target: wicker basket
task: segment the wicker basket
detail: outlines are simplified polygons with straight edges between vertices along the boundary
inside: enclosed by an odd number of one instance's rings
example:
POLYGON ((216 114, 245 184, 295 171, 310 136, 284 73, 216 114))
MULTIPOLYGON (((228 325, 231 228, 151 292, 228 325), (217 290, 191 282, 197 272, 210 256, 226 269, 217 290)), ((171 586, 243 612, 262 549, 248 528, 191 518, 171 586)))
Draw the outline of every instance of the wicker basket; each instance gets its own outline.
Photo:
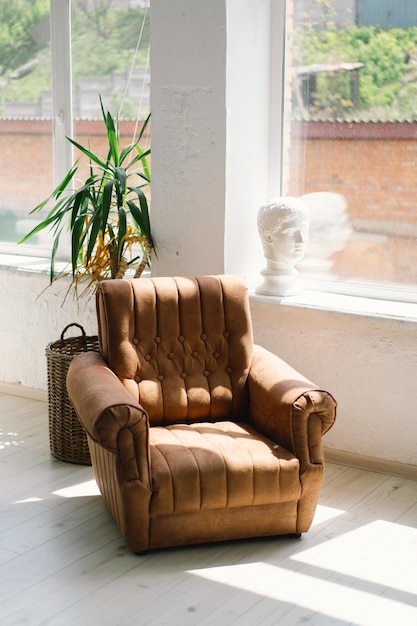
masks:
POLYGON ((74 323, 66 326, 62 332, 60 340, 49 344, 46 349, 48 384, 49 440, 52 455, 61 460, 74 463, 89 465, 91 463, 86 434, 77 416, 67 393, 66 380, 67 372, 73 357, 82 352, 89 351, 99 351, 98 336, 87 336, 83 328, 78 324, 74 323), (78 327, 81 331, 81 335, 76 337, 64 338, 65 333, 72 326, 78 327))

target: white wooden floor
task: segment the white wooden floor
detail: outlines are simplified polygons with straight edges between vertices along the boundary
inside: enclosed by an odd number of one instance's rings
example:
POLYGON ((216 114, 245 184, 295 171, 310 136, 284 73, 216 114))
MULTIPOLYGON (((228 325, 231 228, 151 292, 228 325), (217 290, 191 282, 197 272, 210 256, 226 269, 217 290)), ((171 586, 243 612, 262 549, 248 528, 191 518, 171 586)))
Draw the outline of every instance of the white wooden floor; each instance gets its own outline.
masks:
POLYGON ((315 625, 417 626, 417 481, 330 464, 313 528, 300 540, 279 538, 173 549, 136 556, 126 548, 96 489, 90 467, 73 465, 52 459, 49 451, 46 403, 0 394, 0 626, 29 625, 67 626, 216 625, 315 625))

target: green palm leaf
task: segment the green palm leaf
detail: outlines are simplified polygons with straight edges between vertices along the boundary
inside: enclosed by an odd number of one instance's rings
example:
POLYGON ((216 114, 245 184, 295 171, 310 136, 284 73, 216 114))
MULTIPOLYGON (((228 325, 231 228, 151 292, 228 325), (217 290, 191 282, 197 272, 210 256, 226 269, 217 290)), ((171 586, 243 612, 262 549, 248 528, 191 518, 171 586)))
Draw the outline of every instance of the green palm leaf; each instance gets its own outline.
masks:
POLYGON ((97 155, 90 150, 86 148, 76 141, 69 137, 66 137, 69 142, 73 145, 92 161, 104 169, 106 168, 106 162, 104 161, 97 155))
POLYGON ((138 143, 140 142, 147 127, 150 121, 151 115, 151 113, 150 112, 142 125, 141 130, 140 130, 137 142, 138 143))
POLYGON ((72 272, 74 278, 78 265, 78 261, 80 253, 82 252, 84 240, 86 235, 86 230, 84 230, 85 222, 85 215, 80 215, 75 222, 72 228, 71 246, 71 250, 72 272))
POLYGON ((137 160, 136 158, 133 162, 141 161, 142 166, 143 170, 143 173, 139 172, 139 176, 143 178, 148 182, 150 182, 150 168, 146 157, 150 154, 150 149, 143 151, 137 144, 136 149, 138 153, 137 160))
MULTIPOLYGON (((119 165, 122 165, 127 158, 132 152, 136 148, 136 144, 134 143, 130 144, 122 149, 119 156, 119 165)), ((131 163, 126 167, 131 167, 131 163)))
POLYGON ((116 167, 119 165, 119 146, 118 133, 116 125, 110 112, 105 113, 101 97, 100 95, 100 104, 102 112, 103 118, 107 133, 107 137, 110 157, 116 167))
POLYGON ((76 193, 74 199, 71 218, 71 227, 73 226, 78 215, 81 206, 82 206, 86 196, 85 191, 86 190, 83 190, 76 193))
POLYGON ((119 184, 121 194, 124 195, 126 190, 126 185, 127 175, 126 170, 122 167, 116 167, 115 170, 115 177, 119 184))
POLYGON ((54 241, 51 254, 50 273, 50 282, 52 283, 54 279, 55 275, 55 259, 59 243, 59 242, 61 231, 59 231, 54 240, 54 241))
POLYGON ((101 230, 102 221, 102 217, 100 213, 96 213, 93 217, 90 226, 90 234, 87 247, 86 256, 86 267, 89 262, 98 238, 99 233, 101 230))
POLYGON ((114 181, 110 180, 105 184, 101 198, 101 202, 97 202, 97 208, 96 212, 101 216, 101 231, 105 232, 109 220, 109 216, 111 208, 114 181))
POLYGON ((140 230, 143 234, 148 239, 149 243, 153 246, 153 242, 151 233, 150 220, 147 199, 145 195, 142 190, 138 188, 134 188, 133 191, 137 194, 139 202, 139 206, 129 199, 127 203, 133 218, 137 224, 140 230))
POLYGON ((125 240, 127 230, 127 218, 125 209, 121 207, 118 211, 118 231, 117 254, 118 265, 123 255, 125 240))

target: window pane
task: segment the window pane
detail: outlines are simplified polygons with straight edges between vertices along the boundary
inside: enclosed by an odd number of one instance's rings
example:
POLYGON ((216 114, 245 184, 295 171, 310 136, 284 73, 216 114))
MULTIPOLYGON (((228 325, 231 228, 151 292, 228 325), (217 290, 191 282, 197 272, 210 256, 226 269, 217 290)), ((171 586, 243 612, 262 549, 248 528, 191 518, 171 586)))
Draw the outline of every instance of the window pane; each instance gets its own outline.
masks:
MULTIPOLYGON (((30 228, 33 221, 28 215, 29 211, 52 190, 52 136, 50 82, 51 78, 50 59, 49 0, 22 0, 15 2, 0 0, 1 15, 0 30, 1 87, 0 98, 0 242, 14 245, 30 228)), ((31 241, 31 245, 42 245, 42 235, 31 241)))
POLYGON ((122 122, 119 127, 122 145, 130 144, 137 131, 136 123, 145 119, 149 112, 150 106, 149 35, 149 1, 139 0, 72 0, 72 45, 74 138, 83 145, 90 145, 102 155, 106 155, 106 138, 103 131, 100 96, 103 102, 103 107, 122 122))
MULTIPOLYGON (((48 196, 54 187, 53 162, 50 19, 50 0, 20 0, 16 3, 4 0, 0 0, 2 20, 0 26, 1 89, 0 102, 0 244, 14 245, 39 221, 40 216, 28 216, 31 209, 48 196)), ((137 124, 148 115, 150 102, 149 41, 149 0, 73 0, 71 4, 72 20, 72 53, 74 138, 79 141, 105 153, 105 138, 101 121, 100 94, 105 108, 121 120, 120 131, 123 144, 130 143, 137 132, 137 124)), ((28 240, 28 246, 38 253, 52 245, 52 238, 46 230, 28 240)), ((63 66, 62 72, 70 71, 63 66)))
POLYGON ((305 276, 387 286, 411 286, 417 284, 417 242, 416 209, 417 179, 415 175, 417 127, 415 109, 417 87, 417 3, 408 2, 407 18, 411 26, 404 27, 404 13, 388 11, 390 2, 379 3, 332 0, 305 0, 287 3, 287 67, 285 173, 284 193, 304 197, 311 210, 310 242, 304 261, 298 266, 305 276), (363 10, 355 10, 356 3, 363 10))

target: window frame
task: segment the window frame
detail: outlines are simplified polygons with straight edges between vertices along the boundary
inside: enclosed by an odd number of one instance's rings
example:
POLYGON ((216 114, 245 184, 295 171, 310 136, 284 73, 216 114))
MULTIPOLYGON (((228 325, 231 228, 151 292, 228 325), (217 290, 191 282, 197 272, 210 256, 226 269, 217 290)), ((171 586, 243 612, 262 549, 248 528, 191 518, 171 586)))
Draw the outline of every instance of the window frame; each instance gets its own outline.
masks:
POLYGON ((73 152, 72 145, 65 137, 73 138, 72 73, 71 40, 71 0, 63 0, 55 1, 51 0, 50 5, 52 78, 53 130, 54 174, 54 182, 55 186, 63 179, 73 163, 73 152), (66 71, 62 71, 62 67, 66 67, 66 71))

